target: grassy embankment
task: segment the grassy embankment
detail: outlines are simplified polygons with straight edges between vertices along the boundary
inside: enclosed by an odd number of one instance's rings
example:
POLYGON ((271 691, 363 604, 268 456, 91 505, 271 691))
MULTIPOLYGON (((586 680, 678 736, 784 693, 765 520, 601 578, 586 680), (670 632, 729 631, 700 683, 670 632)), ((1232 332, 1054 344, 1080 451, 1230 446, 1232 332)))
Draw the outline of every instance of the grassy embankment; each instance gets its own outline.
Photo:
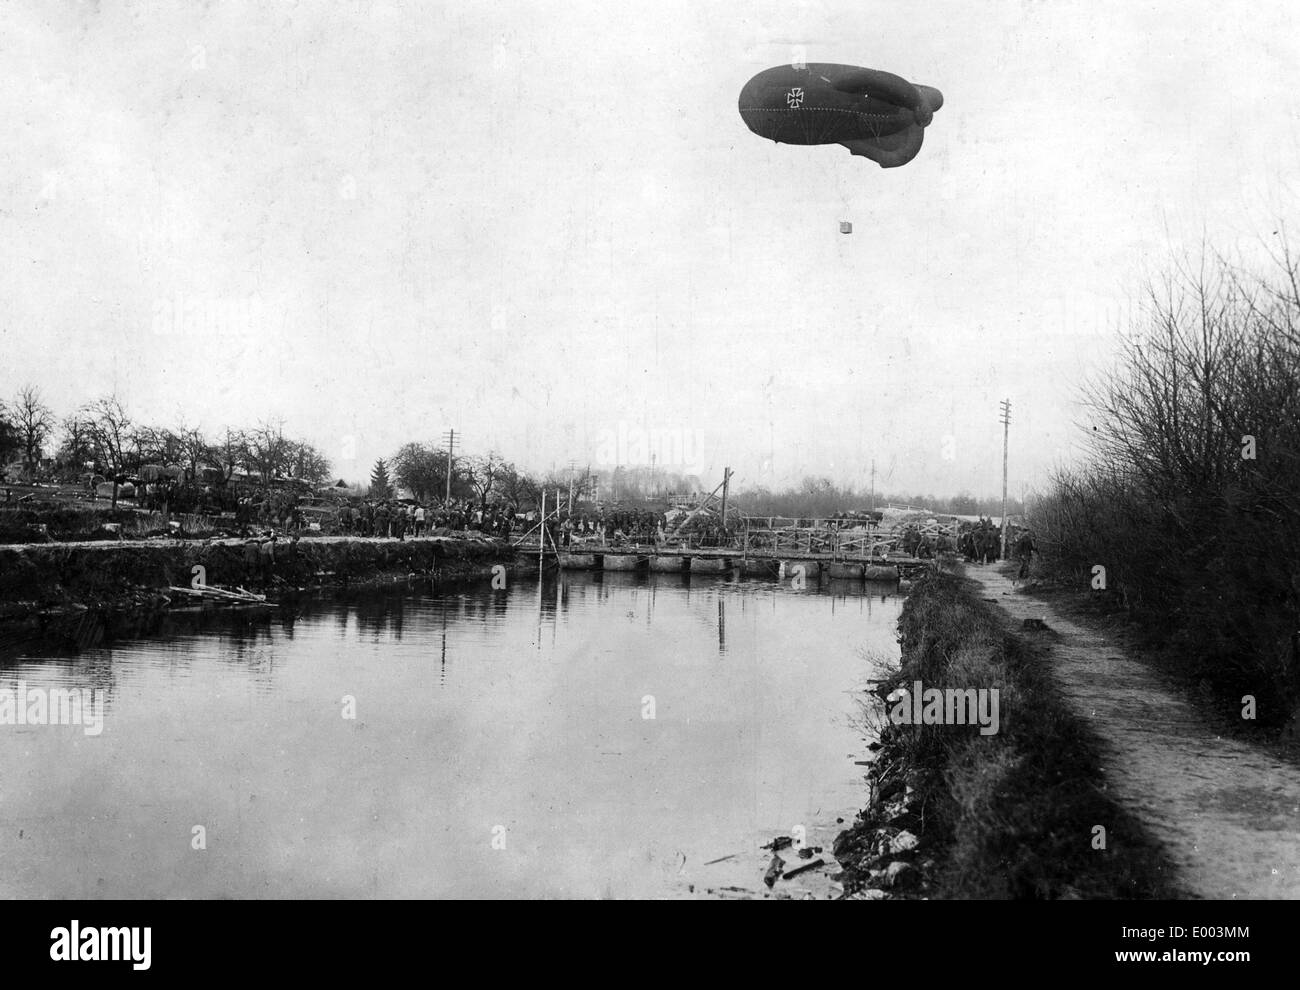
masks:
POLYGON ((880 745, 869 775, 871 803, 835 844, 847 895, 885 888, 893 896, 959 899, 1159 898, 1177 895, 1157 843, 1105 792, 1097 740, 1067 709, 1036 650, 1028 641, 1008 631, 995 611, 980 600, 963 578, 937 573, 918 581, 901 614, 902 668, 874 689, 864 707, 866 721, 878 727, 880 745), (918 680, 926 687, 999 690, 999 732, 980 736, 978 725, 893 725, 888 718, 890 691, 918 680), (1105 849, 1094 848, 1094 827, 1105 827, 1105 849))
POLYGON ((169 586, 190 587, 198 574, 209 586, 242 586, 271 593, 306 586, 355 586, 388 582, 414 575, 443 580, 489 575, 494 564, 514 565, 514 553, 500 544, 480 541, 419 539, 407 541, 387 540, 300 541, 295 560, 290 560, 284 541, 280 542, 272 577, 263 583, 245 564, 243 544, 206 542, 113 543, 88 546, 39 545, 33 546, 0 546, 0 619, 19 618, 41 611, 73 607, 159 607, 169 586))

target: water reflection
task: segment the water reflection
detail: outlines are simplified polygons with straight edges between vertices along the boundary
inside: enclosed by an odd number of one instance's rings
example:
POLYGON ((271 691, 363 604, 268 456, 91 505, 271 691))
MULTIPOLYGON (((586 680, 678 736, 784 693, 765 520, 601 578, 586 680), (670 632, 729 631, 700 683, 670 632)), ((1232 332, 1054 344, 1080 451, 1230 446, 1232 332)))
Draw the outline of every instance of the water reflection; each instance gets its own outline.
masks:
POLYGON ((0 792, 0 858, 21 865, 0 877, 0 895, 74 897, 201 896, 684 896, 690 883, 745 882, 747 866, 702 865, 799 823, 831 829, 860 803, 862 738, 849 724, 853 694, 869 676, 862 650, 892 651, 899 601, 891 589, 831 581, 795 592, 787 582, 670 574, 565 572, 492 589, 489 583, 443 590, 422 582, 377 593, 342 593, 283 603, 282 608, 104 618, 81 616, 35 640, 7 642, 0 652, 0 685, 103 687, 107 694, 104 734, 91 741, 55 727, 0 726, 0 763, 17 783, 0 792), (203 857, 189 855, 188 829, 199 822, 220 838, 203 857), (493 827, 508 835, 505 851, 491 848, 493 827), (355 700, 356 719, 341 715, 343 698, 355 700))

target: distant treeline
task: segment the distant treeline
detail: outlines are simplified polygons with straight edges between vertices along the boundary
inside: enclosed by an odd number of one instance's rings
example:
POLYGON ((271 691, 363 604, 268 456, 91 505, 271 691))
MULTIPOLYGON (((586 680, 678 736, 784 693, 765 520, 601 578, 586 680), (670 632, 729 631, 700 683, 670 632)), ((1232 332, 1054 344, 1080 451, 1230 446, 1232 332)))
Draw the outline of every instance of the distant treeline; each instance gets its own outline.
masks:
MULTIPOLYGON (((285 435, 283 423, 263 422, 255 426, 207 431, 194 426, 140 423, 117 395, 105 395, 60 418, 45 402, 38 387, 28 384, 9 402, 0 401, 0 471, 21 463, 21 474, 35 480, 82 481, 89 475, 135 476, 148 464, 182 468, 188 481, 213 476, 222 484, 241 474, 251 476, 266 484, 287 477, 320 486, 334 478, 331 460, 309 441, 285 435)), ((646 466, 578 466, 541 473, 528 472, 494 451, 468 454, 457 449, 453 457, 442 444, 411 441, 374 465, 368 482, 348 487, 378 497, 391 497, 399 486, 421 502, 441 501, 449 494, 453 501, 480 505, 502 502, 521 508, 534 506, 543 492, 566 500, 638 503, 660 501, 665 497, 713 490, 696 475, 646 466)), ((966 491, 950 498, 918 493, 876 493, 837 485, 825 477, 806 477, 799 485, 776 491, 761 487, 730 491, 730 506, 744 514, 816 518, 902 503, 940 513, 996 516, 1002 512, 1000 496, 976 497, 966 491)), ((1008 499, 1007 512, 1016 516, 1024 511, 1020 500, 1008 499)))
POLYGON ((101 396, 60 419, 44 401, 39 387, 29 384, 9 403, 0 402, 0 470, 16 457, 32 477, 76 482, 89 474, 128 476, 138 474, 146 464, 182 467, 188 479, 197 479, 204 468, 215 471, 222 480, 229 480, 237 470, 247 471, 267 482, 278 477, 293 477, 317 484, 329 480, 331 461, 309 442, 286 436, 281 425, 268 423, 244 429, 227 429, 211 435, 193 426, 140 423, 116 395, 101 396), (46 458, 46 450, 53 448, 53 457, 46 458))
POLYGON ((1236 703, 1244 695, 1256 696, 1261 723, 1281 723, 1295 710, 1300 694, 1297 642, 1300 614, 1300 269, 1284 240, 1272 255, 1276 266, 1258 275, 1221 259, 1174 263, 1167 275, 1147 288, 1145 317, 1115 369, 1086 389, 1091 453, 1082 466, 1058 474, 1046 495, 1034 501, 1032 520, 1045 561, 1056 575, 1085 589, 1101 583, 1172 649, 1194 678, 1207 680, 1236 703))
MULTIPOLYGON (((873 499, 871 491, 860 491, 851 486, 841 488, 827 478, 807 477, 797 486, 778 491, 760 487, 750 488, 734 494, 734 505, 746 515, 822 518, 841 512, 863 511, 874 507, 878 509, 890 504, 914 506, 938 513, 999 516, 1003 510, 1000 496, 979 498, 966 492, 950 497, 938 497, 931 495, 877 492, 873 499)), ((1014 515, 1024 512, 1020 500, 1008 498, 1007 514, 1014 515)))

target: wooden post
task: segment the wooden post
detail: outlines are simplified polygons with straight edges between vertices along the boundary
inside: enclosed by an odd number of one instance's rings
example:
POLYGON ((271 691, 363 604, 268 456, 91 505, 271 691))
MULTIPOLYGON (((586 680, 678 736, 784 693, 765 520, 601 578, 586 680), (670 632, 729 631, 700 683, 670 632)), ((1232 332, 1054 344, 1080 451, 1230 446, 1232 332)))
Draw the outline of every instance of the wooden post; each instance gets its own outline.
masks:
POLYGON ((728 467, 724 467, 724 477, 722 487, 721 514, 721 520, 723 532, 725 538, 727 522, 726 520, 727 510, 729 479, 732 470, 728 467))

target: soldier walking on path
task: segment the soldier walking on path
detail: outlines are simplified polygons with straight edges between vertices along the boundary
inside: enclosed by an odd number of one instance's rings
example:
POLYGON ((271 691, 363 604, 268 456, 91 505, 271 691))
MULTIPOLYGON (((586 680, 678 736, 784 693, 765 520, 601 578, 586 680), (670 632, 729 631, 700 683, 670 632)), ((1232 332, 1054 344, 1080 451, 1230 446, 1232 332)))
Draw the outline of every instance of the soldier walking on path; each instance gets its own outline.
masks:
POLYGON ((1015 545, 1015 558, 1020 564, 1016 581, 1023 580, 1029 577, 1032 554, 1037 552, 1037 547, 1030 530, 1026 529, 1019 536, 1015 545))

